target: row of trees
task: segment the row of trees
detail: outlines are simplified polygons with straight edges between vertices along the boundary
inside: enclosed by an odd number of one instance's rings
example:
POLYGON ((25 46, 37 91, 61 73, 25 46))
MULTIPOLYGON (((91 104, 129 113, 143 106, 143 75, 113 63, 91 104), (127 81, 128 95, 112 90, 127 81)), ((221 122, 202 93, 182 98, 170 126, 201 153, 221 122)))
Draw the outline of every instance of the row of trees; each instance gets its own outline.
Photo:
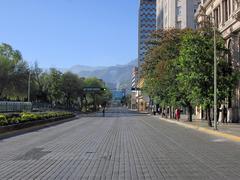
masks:
POLYGON ((28 89, 29 75, 30 77, 30 84, 31 90, 30 97, 32 102, 45 103, 60 107, 69 108, 73 108, 81 110, 84 108, 85 111, 90 108, 95 109, 100 105, 106 105, 111 98, 111 94, 109 90, 105 86, 104 82, 96 78, 82 78, 77 75, 70 72, 63 73, 56 69, 52 68, 48 71, 44 71, 35 64, 34 67, 30 67, 27 62, 23 60, 21 53, 18 51, 13 49, 10 45, 6 44, 2 44, 0 47, 0 100, 20 100, 22 101, 27 100, 28 93, 28 89), (86 87, 97 87, 101 89, 100 91, 92 92, 85 92, 84 89, 86 87))
MULTIPOLYGON (((149 42, 150 46, 143 65, 144 91, 154 100, 156 104, 160 104, 163 108, 165 106, 177 107, 184 106, 188 108, 189 116, 189 120, 192 121, 193 107, 200 106, 205 110, 210 127, 211 125, 211 118, 210 114, 214 99, 214 85, 213 81, 214 75, 214 45, 213 32, 211 28, 202 28, 204 29, 195 30, 187 29, 181 30, 177 29, 163 30, 154 33, 151 40, 149 42)), ((231 95, 236 83, 238 75, 237 70, 232 71, 231 61, 227 59, 229 51, 225 48, 223 39, 219 33, 217 33, 216 43, 217 45, 217 62, 218 70, 217 75, 218 87, 218 103, 219 105, 228 99, 231 100, 231 95)))
POLYGON ((2 44, 1 46, 0 44, 0 98, 6 97, 9 96, 14 97, 12 96, 18 97, 22 97, 27 86, 28 70, 28 66, 26 62, 24 61, 23 60, 21 53, 17 50, 13 50, 13 49, 10 45, 6 44, 2 44))

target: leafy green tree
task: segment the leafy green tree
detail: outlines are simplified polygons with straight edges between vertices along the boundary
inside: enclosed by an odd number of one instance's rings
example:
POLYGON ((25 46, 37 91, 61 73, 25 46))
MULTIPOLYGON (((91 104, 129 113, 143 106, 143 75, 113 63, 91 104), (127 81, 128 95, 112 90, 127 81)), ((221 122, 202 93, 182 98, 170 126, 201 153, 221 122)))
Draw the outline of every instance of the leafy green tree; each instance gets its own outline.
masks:
POLYGON ((126 105, 126 106, 130 107, 131 103, 131 94, 128 94, 124 96, 121 101, 122 105, 126 105))
MULTIPOLYGON (((213 59, 214 54, 213 49, 213 32, 211 28, 207 27, 197 31, 188 29, 182 30, 171 29, 169 30, 161 30, 155 33, 150 43, 150 47, 145 58, 145 62, 142 67, 144 80, 144 91, 161 106, 184 106, 188 107, 189 116, 189 120, 192 121, 193 106, 200 105, 207 111, 207 118, 211 127, 210 109, 211 110, 213 103, 213 59)), ((217 35, 218 78, 218 104, 221 104, 231 94, 236 84, 238 75, 239 74, 237 70, 233 71, 231 65, 227 62, 225 57, 228 52, 225 48, 223 39, 218 32, 217 35)))
POLYGON ((52 68, 48 71, 44 72, 35 62, 35 67, 30 68, 26 61, 24 61, 21 54, 19 50, 14 50, 10 45, 6 44, 1 44, 0 47, 0 99, 22 100, 26 99, 28 90, 28 81, 31 76, 31 100, 34 102, 39 102, 50 103, 53 105, 58 105, 69 108, 73 108, 81 110, 84 104, 84 100, 87 100, 89 97, 93 101, 88 101, 87 105, 96 107, 100 105, 105 106, 111 98, 111 93, 109 89, 105 88, 105 84, 103 81, 96 78, 81 78, 77 75, 69 72, 62 73, 56 69, 52 68), (85 93, 83 90, 84 87, 99 87, 101 90, 95 93, 95 95, 91 93, 85 93))
POLYGON ((93 105, 93 110, 97 110, 97 108, 99 105, 106 106, 106 105, 111 98, 111 92, 105 87, 105 83, 101 80, 96 78, 86 78, 84 81, 84 87, 100 88, 102 90, 89 93, 91 92, 86 92, 85 96, 86 98, 86 104, 91 105, 93 105))
MULTIPOLYGON (((181 42, 180 50, 180 54, 178 58, 176 64, 179 70, 177 77, 180 92, 186 92, 187 97, 188 101, 195 105, 199 105, 207 110, 207 115, 209 126, 212 126, 210 114, 211 109, 213 105, 213 87, 214 89, 213 76, 214 78, 213 71, 214 64, 213 35, 210 33, 204 33, 201 31, 193 31, 184 35, 181 42)), ((219 104, 227 98, 229 91, 233 89, 235 77, 231 74, 227 73, 230 67, 226 61, 223 56, 226 51, 224 47, 224 41, 222 37, 218 34, 217 39, 217 46, 218 68, 218 97, 219 104)))
POLYGON ((179 55, 179 49, 181 41, 181 37, 189 31, 192 31, 188 29, 183 30, 175 29, 168 30, 161 30, 156 32, 153 36, 152 40, 149 42, 151 46, 145 58, 145 63, 143 64, 144 90, 151 98, 155 100, 155 103, 160 104, 163 106, 178 106, 185 102, 186 100, 183 95, 179 93, 176 78, 177 70, 174 63, 176 59, 179 55))
POLYGON ((49 75, 40 68, 39 67, 37 63, 35 63, 35 64, 31 71, 31 100, 35 102, 48 102, 48 84, 49 84, 47 80, 49 75))
POLYGON ((79 98, 80 100, 80 107, 79 107, 80 109, 83 101, 83 78, 79 78, 77 75, 70 72, 67 72, 63 74, 61 78, 61 90, 63 94, 64 101, 68 108, 74 105, 74 101, 75 103, 79 98))
POLYGON ((6 97, 11 98, 17 99, 26 97, 27 93, 27 86, 26 86, 28 78, 27 79, 29 72, 27 63, 23 60, 21 53, 17 50, 15 50, 9 45, 4 43, 0 45, 0 84, 1 82, 0 91, 0 98, 6 97))
POLYGON ((45 89, 47 89, 48 93, 48 98, 50 102, 54 105, 54 104, 59 103, 62 97, 61 85, 62 81, 62 73, 54 68, 52 68, 51 67, 50 72, 46 78, 45 79, 45 89))
POLYGON ((100 102, 101 106, 106 107, 107 104, 109 104, 109 102, 112 98, 112 94, 110 90, 111 89, 109 89, 105 87, 102 93, 102 96, 100 96, 101 98, 100 102))
POLYGON ((0 57, 0 85, 1 83, 0 90, 0 98, 3 98, 3 94, 5 89, 7 88, 9 84, 8 84, 10 79, 13 72, 13 63, 6 58, 7 57, 1 56, 0 57))
POLYGON ((29 75, 30 71, 28 65, 26 61, 19 61, 15 66, 14 72, 10 78, 10 82, 11 89, 8 89, 8 93, 11 97, 15 97, 15 99, 26 99, 28 90, 28 83, 29 75))
POLYGON ((4 43, 0 45, 0 56, 4 57, 10 61, 14 62, 13 63, 13 64, 17 64, 18 62, 23 60, 22 56, 20 51, 16 50, 14 50, 11 46, 11 45, 4 43))

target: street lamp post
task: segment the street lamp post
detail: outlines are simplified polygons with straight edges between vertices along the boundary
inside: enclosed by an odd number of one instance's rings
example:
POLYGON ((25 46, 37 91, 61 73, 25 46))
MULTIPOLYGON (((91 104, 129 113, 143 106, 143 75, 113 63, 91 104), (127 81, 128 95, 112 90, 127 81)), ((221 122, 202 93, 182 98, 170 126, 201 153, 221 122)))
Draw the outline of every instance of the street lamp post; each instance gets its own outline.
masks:
POLYGON ((30 92, 31 84, 30 86, 31 80, 31 71, 29 71, 28 82, 28 102, 30 102, 30 92))
POLYGON ((214 32, 214 129, 217 130, 217 57, 216 50, 217 52, 216 47, 216 27, 214 22, 214 28, 213 26, 214 32))

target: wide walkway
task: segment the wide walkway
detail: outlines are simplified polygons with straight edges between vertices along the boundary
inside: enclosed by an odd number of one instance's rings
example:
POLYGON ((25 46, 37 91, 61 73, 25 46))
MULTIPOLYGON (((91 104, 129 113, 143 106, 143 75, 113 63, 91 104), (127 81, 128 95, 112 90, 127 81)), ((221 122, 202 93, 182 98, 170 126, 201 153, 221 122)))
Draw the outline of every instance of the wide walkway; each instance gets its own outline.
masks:
POLYGON ((0 180, 11 179, 24 179, 28 180, 33 179, 57 179, 55 180, 65 179, 153 179, 157 180, 162 179, 170 179, 174 180, 179 179, 185 180, 190 179, 194 180, 205 179, 219 180, 223 179, 230 180, 240 180, 240 144, 229 141, 228 140, 207 135, 194 130, 184 128, 177 125, 162 121, 156 118, 147 115, 134 113, 121 108, 108 109, 105 117, 101 117, 101 113, 89 117, 85 117, 69 122, 37 131, 21 135, 0 141, 0 180))
MULTIPOLYGON (((240 138, 240 123, 219 123, 218 122, 217 127, 220 132, 227 133, 232 135, 239 136, 240 138)), ((192 125, 193 125, 197 127, 201 127, 209 129, 213 129, 213 127, 209 127, 208 125, 208 121, 207 120, 193 119, 193 122, 190 122, 186 119, 188 118, 187 115, 181 115, 180 123, 181 122, 185 124, 192 125)), ((162 119, 163 119, 162 116, 158 115, 157 116, 162 119)), ((170 120, 176 121, 175 119, 167 119, 170 120)), ((213 124, 214 124, 213 120, 212 123, 213 124)))

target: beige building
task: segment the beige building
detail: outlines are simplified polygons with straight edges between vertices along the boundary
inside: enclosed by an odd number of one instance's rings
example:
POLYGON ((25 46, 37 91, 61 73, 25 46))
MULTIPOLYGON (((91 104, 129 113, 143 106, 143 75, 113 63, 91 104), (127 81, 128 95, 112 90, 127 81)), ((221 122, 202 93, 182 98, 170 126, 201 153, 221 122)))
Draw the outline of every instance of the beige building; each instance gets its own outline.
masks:
MULTIPOLYGON (((137 108, 139 112, 147 112, 149 109, 149 104, 150 100, 148 96, 145 96, 141 90, 138 90, 136 94, 137 108)), ((138 81, 137 86, 137 88, 140 89, 142 89, 144 84, 144 79, 142 78, 138 81)))
POLYGON ((138 81, 137 83, 138 77, 138 68, 136 67, 134 67, 132 71, 132 78, 131 93, 131 109, 137 109, 137 90, 138 92, 137 88, 137 85, 138 81))
MULTIPOLYGON (((238 68, 240 64, 240 0, 202 0, 200 5, 195 15, 198 24, 201 25, 205 21, 206 15, 210 17, 214 21, 215 27, 217 27, 220 32, 225 40, 226 46, 230 51, 230 52, 227 58, 228 62, 231 62, 234 68, 238 68)), ((240 118, 240 88, 237 87, 233 95, 233 99, 226 104, 229 108, 228 115, 228 121, 239 122, 240 118)), ((240 87, 240 82, 238 86, 240 87)))
POLYGON ((157 29, 179 28, 181 29, 188 28, 196 28, 196 24, 195 22, 194 15, 201 1, 202 0, 157 0, 157 29))

